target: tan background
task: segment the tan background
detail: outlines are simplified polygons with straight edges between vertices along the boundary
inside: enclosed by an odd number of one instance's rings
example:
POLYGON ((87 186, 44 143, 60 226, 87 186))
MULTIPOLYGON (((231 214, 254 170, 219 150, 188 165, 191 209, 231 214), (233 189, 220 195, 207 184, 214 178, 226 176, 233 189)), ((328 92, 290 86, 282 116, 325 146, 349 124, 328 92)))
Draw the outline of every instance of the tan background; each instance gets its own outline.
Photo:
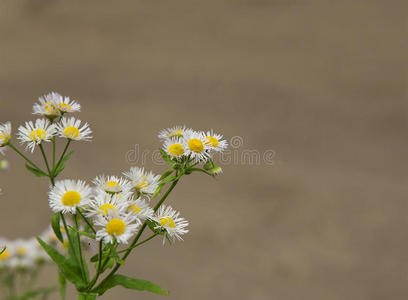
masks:
MULTIPOLYGON (((225 174, 215 181, 198 174, 185 178, 168 200, 191 221, 191 232, 183 243, 162 247, 159 238, 131 256, 122 272, 154 281, 171 290, 170 299, 268 299, 284 300, 406 299, 408 295, 407 141, 406 52, 407 7, 403 1, 303 1, 299 0, 183 1, 2 1, 0 5, 0 121, 11 120, 15 128, 25 120, 32 119, 31 106, 39 95, 54 90, 78 100, 84 107, 80 117, 91 124, 95 138, 93 142, 73 145, 76 152, 63 176, 90 180, 99 173, 117 174, 129 168, 125 153, 139 144, 141 150, 158 149, 157 131, 170 125, 186 124, 197 129, 215 128, 227 137, 241 136, 245 144, 235 152, 257 150, 261 155, 267 150, 275 151, 273 165, 243 161, 223 165, 225 174)), ((35 235, 47 226, 51 214, 46 199, 47 182, 30 176, 14 153, 8 152, 12 170, 0 174, 1 198, 0 234, 9 238, 35 235)), ((100 299, 165 299, 161 296, 134 292, 117 288, 100 299)), ((148 160, 144 165, 158 173, 165 169, 148 160)))

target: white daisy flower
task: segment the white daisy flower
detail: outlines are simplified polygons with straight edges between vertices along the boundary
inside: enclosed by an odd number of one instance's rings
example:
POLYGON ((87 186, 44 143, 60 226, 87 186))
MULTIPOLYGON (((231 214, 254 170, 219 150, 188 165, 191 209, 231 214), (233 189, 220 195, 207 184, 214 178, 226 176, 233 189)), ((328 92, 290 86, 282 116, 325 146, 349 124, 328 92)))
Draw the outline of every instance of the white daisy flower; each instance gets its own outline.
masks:
POLYGON ((0 255, 0 268, 9 266, 10 261, 13 255, 12 243, 9 241, 5 239, 0 239, 0 251, 4 249, 5 246, 6 248, 0 255))
POLYGON ((187 151, 191 158, 192 158, 197 161, 206 160, 209 156, 208 151, 207 151, 210 147, 207 143, 204 133, 200 132, 191 131, 187 131, 184 137, 184 139, 187 145, 187 151))
MULTIPOLYGON (((8 170, 10 166, 9 162, 6 160, 0 160, 0 169, 1 171, 8 170)), ((1 153, 1 148, 0 151, 1 153)))
POLYGON ((144 168, 134 167, 132 167, 129 172, 122 173, 131 181, 131 182, 134 189, 139 193, 141 193, 147 195, 152 195, 156 190, 159 184, 160 175, 156 175, 151 172, 148 173, 144 171, 144 168))
POLYGON ((9 122, 7 122, 3 124, 0 124, 0 151, 2 151, 2 147, 6 146, 9 142, 11 138, 11 123, 9 122))
POLYGON ((58 125, 58 132, 60 137, 64 137, 68 139, 73 140, 80 141, 78 140, 90 141, 92 138, 91 134, 92 132, 90 128, 89 127, 88 123, 86 123, 81 126, 81 121, 78 119, 73 118, 75 117, 67 118, 63 117, 58 125))
POLYGON ((132 187, 131 183, 127 180, 123 178, 115 176, 108 176, 103 175, 96 177, 93 182, 98 188, 108 193, 117 193, 126 192, 130 191, 132 187))
MULTIPOLYGON (((181 217, 179 217, 179 212, 175 211, 171 206, 162 205, 158 210, 156 216, 152 219, 159 224, 154 229, 160 229, 166 232, 167 236, 174 241, 176 240, 182 240, 181 235, 188 233, 188 229, 185 228, 189 225, 188 221, 181 217)), ((162 242, 165 243, 165 237, 162 242)))
POLYGON ((138 199, 134 199, 129 201, 127 209, 127 211, 135 216, 136 216, 141 225, 146 219, 150 219, 154 216, 153 215, 154 212, 152 208, 150 208, 147 202, 139 197, 138 199))
POLYGON ((49 193, 49 204, 51 209, 55 212, 69 213, 76 214, 76 207, 82 207, 88 204, 90 199, 92 189, 83 181, 79 180, 62 180, 56 182, 54 187, 51 187, 49 193))
POLYGON ((89 217, 101 216, 108 217, 112 213, 121 214, 125 213, 127 209, 129 204, 128 199, 128 195, 122 193, 118 194, 111 194, 100 191, 97 196, 90 200, 88 205, 86 208, 86 215, 89 217))
POLYGON ((186 132, 187 131, 192 130, 185 127, 187 126, 174 126, 176 127, 168 128, 164 129, 159 132, 158 137, 162 140, 164 141, 169 139, 178 138, 182 138, 186 132))
POLYGON ((163 149, 170 156, 174 158, 179 158, 186 154, 187 150, 187 146, 184 140, 185 139, 178 138, 174 138, 176 139, 169 139, 164 142, 163 149))
POLYGON ((28 148, 33 152, 36 145, 40 144, 44 141, 48 143, 56 133, 56 128, 54 124, 51 124, 49 120, 45 119, 37 119, 34 123, 30 121, 25 123, 25 126, 19 126, 18 131, 17 137, 21 143, 27 143, 26 149, 28 148))
POLYGON ((207 131, 206 136, 205 134, 206 144, 209 145, 209 149, 212 150, 219 152, 221 152, 227 148, 229 146, 228 145, 227 141, 222 139, 223 137, 222 135, 215 133, 214 133, 212 129, 211 131, 207 131))
POLYGON ((70 98, 65 96, 64 97, 60 95, 55 101, 57 107, 61 113, 62 114, 67 113, 80 112, 81 107, 80 104, 73 100, 70 100, 70 98))
POLYGON ((127 244, 129 239, 137 230, 139 226, 139 223, 135 223, 135 218, 133 215, 129 214, 120 215, 116 214, 109 214, 108 218, 104 217, 100 217, 95 220, 95 225, 103 227, 97 231, 96 236, 96 240, 102 240, 106 243, 113 243, 115 239, 119 243, 127 244))
POLYGON ((36 261, 37 251, 35 244, 33 243, 33 239, 27 240, 18 239, 13 242, 14 253, 13 260, 11 264, 17 267, 22 268, 30 268, 34 267, 35 261, 36 261))
POLYGON ((38 114, 43 116, 51 120, 61 115, 60 111, 57 106, 56 102, 58 98, 63 97, 57 93, 52 92, 43 96, 39 97, 38 102, 40 103, 35 103, 33 107, 33 114, 38 114))

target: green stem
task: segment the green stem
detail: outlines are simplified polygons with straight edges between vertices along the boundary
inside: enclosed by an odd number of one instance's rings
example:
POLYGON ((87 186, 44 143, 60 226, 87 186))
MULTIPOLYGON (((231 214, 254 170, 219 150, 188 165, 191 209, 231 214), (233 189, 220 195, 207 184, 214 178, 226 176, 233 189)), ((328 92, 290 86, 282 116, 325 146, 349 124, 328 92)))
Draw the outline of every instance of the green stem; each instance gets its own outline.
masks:
POLYGON ((94 234, 96 234, 96 231, 92 225, 89 221, 83 214, 77 206, 77 211, 79 214, 83 219, 89 227, 90 227, 94 234))
POLYGON ((11 143, 10 143, 7 145, 11 148, 24 159, 30 164, 34 167, 37 168, 37 169, 42 171, 42 169, 40 168, 34 163, 29 159, 22 153, 11 143))
POLYGON ((103 241, 102 238, 99 242, 99 256, 97 272, 96 272, 95 276, 89 285, 89 288, 90 290, 97 281, 101 273, 102 265, 102 253, 103 241))
POLYGON ((44 160, 46 165, 47 171, 48 169, 48 174, 50 178, 52 184, 54 187, 54 181, 53 174, 51 174, 51 172, 48 162, 45 151, 44 150, 43 146, 40 142, 39 147, 40 149, 44 160))
POLYGON ((72 140, 70 139, 68 139, 64 149, 58 161, 55 169, 57 169, 63 158, 65 154, 66 153, 69 146, 72 140))
POLYGON ((202 172, 210 176, 212 176, 214 175, 200 168, 192 168, 189 170, 193 171, 197 171, 202 172))
POLYGON ((79 226, 78 217, 76 213, 73 217, 75 225, 77 242, 78 244, 78 248, 79 260, 82 274, 84 279, 88 278, 87 277, 85 271, 85 270, 82 251, 81 246, 80 235, 78 231, 79 231, 79 226))
POLYGON ((76 254, 75 253, 75 252, 73 248, 72 249, 73 245, 73 244, 69 233, 67 224, 65 218, 64 214, 60 212, 60 216, 63 222, 64 228, 65 229, 68 240, 68 247, 71 247, 72 251, 72 253, 76 254))
POLYGON ((56 146, 55 135, 52 139, 52 166, 53 170, 55 166, 55 158, 56 150, 56 146))
MULTIPOLYGON (((128 256, 137 243, 137 242, 142 234, 147 225, 146 220, 135 237, 127 251, 126 251, 122 257, 122 260, 125 260, 128 256)), ((160 206, 165 200, 177 184, 182 174, 180 174, 177 180, 174 181, 167 191, 156 205, 154 208, 154 212, 156 212, 160 206)), ((122 265, 118 263, 115 266, 107 276, 104 280, 102 280, 98 286, 97 285, 96 289, 109 279, 120 267, 122 265)))
POLYGON ((121 253, 125 252, 129 250, 131 250, 147 242, 152 239, 159 234, 157 233, 154 234, 148 238, 144 240, 143 241, 138 243, 132 247, 127 248, 117 252, 118 254, 121 253))

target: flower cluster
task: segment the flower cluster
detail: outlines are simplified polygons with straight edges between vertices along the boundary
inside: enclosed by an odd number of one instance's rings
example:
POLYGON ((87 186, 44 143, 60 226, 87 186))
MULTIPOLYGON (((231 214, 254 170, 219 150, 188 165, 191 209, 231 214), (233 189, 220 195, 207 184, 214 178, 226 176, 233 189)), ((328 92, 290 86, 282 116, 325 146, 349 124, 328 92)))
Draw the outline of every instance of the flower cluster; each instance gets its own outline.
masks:
MULTIPOLYGON (((213 154, 221 152, 227 148, 227 143, 223 136, 213 131, 196 131, 185 126, 178 126, 161 130, 158 135, 163 144, 159 153, 170 168, 161 175, 157 175, 140 167, 133 167, 119 176, 113 175, 100 175, 93 179, 91 184, 79 179, 55 180, 63 170, 72 153, 68 149, 72 141, 90 141, 92 132, 88 124, 66 114, 80 111, 81 106, 77 102, 53 92, 39 98, 33 109, 33 114, 40 114, 42 118, 28 122, 18 128, 17 138, 32 152, 39 146, 46 169, 41 167, 26 156, 12 143, 11 128, 10 122, 0 124, 0 149, 1 153, 7 146, 12 149, 26 161, 26 169, 38 177, 48 177, 51 183, 48 194, 49 205, 54 214, 51 220, 51 227, 37 239, 38 243, 33 239, 26 241, 2 241, 7 247, 0 255, 0 267, 30 268, 40 261, 45 261, 46 257, 39 247, 39 244, 59 268, 61 276, 75 285, 77 290, 90 295, 90 299, 96 295, 101 295, 108 289, 118 285, 138 290, 148 290, 155 293, 168 294, 164 289, 150 282, 115 274, 133 249, 158 236, 163 236, 163 245, 167 239, 171 243, 181 239, 188 231, 189 222, 170 206, 163 204, 182 176, 197 172, 201 172, 213 177, 221 173, 222 169, 213 163, 213 154), (91 279, 86 259, 82 251, 91 248, 96 254, 90 258, 90 263, 95 263, 95 276, 91 279), (64 149, 57 160, 57 137, 63 138, 66 142, 64 149), (52 145, 52 158, 47 157, 47 152, 44 146, 45 142, 52 145), (153 234, 144 240, 139 241, 147 227, 153 234), (101 275, 108 269, 112 269, 104 279, 98 283, 101 275), (168 185, 167 192, 161 192, 168 185)), ((64 287, 59 286, 63 297, 64 287)))

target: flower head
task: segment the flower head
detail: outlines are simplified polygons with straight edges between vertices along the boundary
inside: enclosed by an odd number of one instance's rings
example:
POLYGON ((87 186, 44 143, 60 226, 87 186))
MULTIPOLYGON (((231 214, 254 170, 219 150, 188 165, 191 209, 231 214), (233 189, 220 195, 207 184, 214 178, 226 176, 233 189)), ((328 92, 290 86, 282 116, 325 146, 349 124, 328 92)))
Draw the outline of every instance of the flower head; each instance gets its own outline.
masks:
POLYGON ((209 145, 205 137, 204 133, 200 132, 191 131, 187 131, 184 137, 187 147, 187 151, 191 158, 196 159, 194 160, 199 161, 206 160, 209 156, 208 151, 210 146, 209 145))
POLYGON ((39 114, 43 116, 52 120, 53 119, 64 114, 64 113, 80 111, 80 106, 77 102, 72 100, 71 101, 69 97, 65 97, 55 92, 50 93, 43 96, 39 97, 38 102, 40 103, 35 103, 33 107, 33 114, 39 114))
POLYGON ((145 194, 148 195, 152 195, 156 190, 158 186, 160 176, 156 175, 151 172, 145 172, 143 168, 136 167, 132 167, 129 172, 122 173, 131 181, 131 182, 134 189, 139 193, 145 194))
POLYGON ((187 151, 187 146, 183 138, 175 138, 173 139, 169 139, 164 142, 163 149, 169 156, 175 158, 179 158, 185 155, 187 151))
POLYGON ((95 225, 102 227, 97 231, 96 236, 96 240, 102 240, 106 243, 113 243, 115 240, 119 243, 127 244, 130 237, 135 233, 139 226, 139 223, 134 222, 136 220, 134 216, 130 214, 120 214, 112 213, 107 217, 100 217, 95 220, 95 225))
POLYGON ((214 133, 212 129, 211 131, 207 131, 207 132, 205 135, 206 143, 209 147, 209 149, 214 151, 221 152, 227 148, 228 146, 228 144, 226 140, 222 139, 223 137, 222 135, 215 133, 214 133))
POLYGON ((91 217, 99 216, 108 217, 111 213, 121 214, 125 213, 127 209, 129 204, 128 199, 128 195, 121 193, 110 194, 100 190, 96 196, 90 200, 88 205, 86 208, 86 216, 91 217))
MULTIPOLYGON (((181 235, 188 233, 188 229, 185 228, 189 225, 188 221, 181 217, 179 217, 179 212, 175 211, 171 206, 162 205, 158 210, 156 215, 153 219, 158 225, 154 229, 160 229, 166 232, 167 236, 174 241, 177 240, 182 240, 181 235)), ((163 243, 166 241, 163 239, 163 243)))
POLYGON ((150 219, 154 216, 153 215, 154 212, 152 208, 150 208, 147 202, 139 197, 138 199, 131 200, 128 202, 127 211, 131 214, 135 216, 140 223, 140 224, 144 222, 146 219, 150 219))
POLYGON ((38 145, 45 141, 45 142, 49 142, 56 132, 56 128, 54 124, 52 124, 46 119, 37 119, 34 123, 31 121, 25 123, 25 126, 19 126, 18 131, 17 137, 21 143, 27 143, 26 149, 28 148, 33 152, 36 145, 38 145))
POLYGON ((0 148, 6 146, 9 142, 11 138, 11 123, 9 122, 7 122, 3 124, 0 124, 0 148))
POLYGON ((130 191, 132 187, 131 183, 127 180, 123 178, 114 176, 108 176, 103 175, 96 177, 93 182, 97 187, 98 188, 106 192, 111 194, 116 193, 128 192, 130 191))
POLYGON ((51 187, 49 194, 49 204, 51 208, 54 212, 70 213, 75 214, 77 207, 82 207, 89 203, 90 198, 91 194, 91 189, 84 181, 78 180, 62 180, 56 182, 54 187, 51 187))
POLYGON ((68 139, 73 140, 80 141, 78 140, 90 141, 92 138, 91 134, 92 132, 90 128, 89 127, 88 123, 86 123, 81 126, 81 121, 78 119, 73 118, 75 117, 67 118, 63 117, 61 121, 58 125, 58 133, 60 137, 64 137, 68 139))
POLYGON ((164 129, 159 132, 158 137, 164 141, 175 138, 181 138, 184 136, 185 132, 190 130, 192 129, 187 129, 186 126, 174 126, 176 127, 168 128, 164 129))

